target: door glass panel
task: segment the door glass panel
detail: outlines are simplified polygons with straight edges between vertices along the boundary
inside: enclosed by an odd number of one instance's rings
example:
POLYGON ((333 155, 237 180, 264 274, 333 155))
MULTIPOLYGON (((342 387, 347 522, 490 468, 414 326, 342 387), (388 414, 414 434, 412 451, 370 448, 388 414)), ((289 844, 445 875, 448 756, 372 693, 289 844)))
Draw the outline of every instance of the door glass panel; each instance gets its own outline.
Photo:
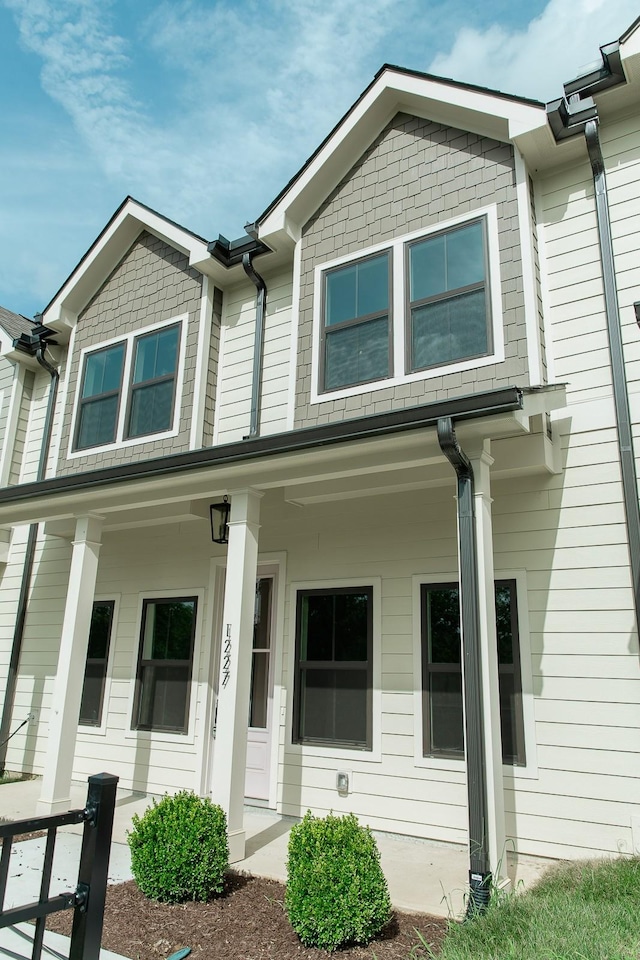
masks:
POLYGON ((251 692, 249 719, 249 726, 254 728, 267 729, 268 711, 270 651, 272 579, 266 578, 261 578, 257 580, 254 614, 254 629, 252 663, 251 692))

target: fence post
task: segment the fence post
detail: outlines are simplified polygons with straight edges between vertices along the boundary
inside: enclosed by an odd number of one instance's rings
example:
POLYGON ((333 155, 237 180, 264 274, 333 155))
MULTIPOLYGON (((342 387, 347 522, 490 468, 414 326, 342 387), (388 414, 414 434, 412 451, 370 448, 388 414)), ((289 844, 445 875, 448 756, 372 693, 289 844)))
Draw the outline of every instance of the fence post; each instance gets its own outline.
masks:
POLYGON ((76 897, 70 947, 69 960, 99 960, 104 913, 109 860, 118 776, 102 773, 88 777, 87 808, 88 818, 85 823, 81 850, 76 897))

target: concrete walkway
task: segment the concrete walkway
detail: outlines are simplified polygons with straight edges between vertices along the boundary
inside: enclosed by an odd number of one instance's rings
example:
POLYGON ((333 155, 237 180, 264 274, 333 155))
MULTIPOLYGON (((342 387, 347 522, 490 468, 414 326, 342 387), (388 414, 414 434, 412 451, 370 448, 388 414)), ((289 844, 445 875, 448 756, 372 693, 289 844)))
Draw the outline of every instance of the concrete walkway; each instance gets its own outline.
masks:
MULTIPOLYGON (((441 916, 459 916, 463 909, 468 873, 468 853, 465 847, 387 834, 376 833, 382 864, 394 906, 404 911, 425 912, 441 916)), ((294 820, 281 817, 272 810, 256 807, 245 807, 246 859, 233 867, 285 882, 288 835, 294 820)), ((9 881, 5 906, 37 899, 39 875, 44 849, 44 839, 23 842, 13 847, 9 881)), ((152 802, 149 797, 120 790, 117 800, 109 874, 109 883, 117 883, 131 878, 129 853, 126 837, 134 813, 142 814, 152 802)), ((50 892, 58 893, 73 889, 76 884, 82 825, 60 828, 50 892)), ((0 785, 0 818, 22 819, 35 815, 41 784, 39 779, 0 785)), ((509 873, 513 883, 528 886, 546 869, 550 861, 522 857, 510 858, 509 873)), ((73 783, 70 808, 83 808, 86 798, 87 784, 73 783)), ((31 955, 22 946, 22 952, 8 955, 22 957, 31 955)), ((0 933, 0 949, 5 945, 0 933)), ((14 943, 10 950, 19 950, 14 943)), ((103 952, 105 960, 110 954, 103 952)))

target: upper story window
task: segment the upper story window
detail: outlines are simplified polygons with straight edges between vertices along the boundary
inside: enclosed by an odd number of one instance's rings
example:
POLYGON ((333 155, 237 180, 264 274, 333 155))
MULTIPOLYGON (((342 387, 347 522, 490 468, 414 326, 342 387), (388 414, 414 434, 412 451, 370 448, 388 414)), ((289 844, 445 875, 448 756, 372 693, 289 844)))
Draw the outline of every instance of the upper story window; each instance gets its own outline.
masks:
POLYGON ((390 370, 390 327, 391 258, 388 251, 378 256, 366 258, 354 264, 328 271, 325 275, 324 302, 324 381, 327 390, 388 377, 390 370))
POLYGON ((146 436, 169 435, 175 431, 176 411, 178 405, 186 323, 186 317, 148 330, 130 334, 115 342, 84 351, 81 362, 81 388, 76 410, 73 451, 77 452, 133 442, 146 436))
POLYGON ((128 422, 127 437, 138 437, 167 430, 172 424, 178 355, 180 325, 175 325, 136 339, 135 344, 135 357, 131 391, 131 400, 128 422))
POLYGON ((481 220, 469 225, 440 233, 435 236, 407 245, 409 282, 408 307, 408 369, 412 371, 445 365, 452 362, 485 355, 490 351, 490 309, 486 289, 487 268, 484 225, 481 220))
POLYGON ((451 221, 446 227, 407 236, 365 251, 362 257, 345 259, 316 268, 313 402, 334 399, 504 360, 498 264, 497 215, 493 207, 470 219, 451 221))
POLYGON ((86 357, 78 415, 78 423, 76 445, 79 449, 97 445, 113 443, 116 433, 125 351, 125 343, 120 343, 111 347, 99 350, 86 357))

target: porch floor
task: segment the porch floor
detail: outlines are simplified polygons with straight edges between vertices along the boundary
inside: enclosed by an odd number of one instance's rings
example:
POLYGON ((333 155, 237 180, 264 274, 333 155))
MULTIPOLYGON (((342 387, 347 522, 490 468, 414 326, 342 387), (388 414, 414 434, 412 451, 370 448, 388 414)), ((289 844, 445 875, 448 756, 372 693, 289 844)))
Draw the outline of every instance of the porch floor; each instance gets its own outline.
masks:
MULTIPOLYGON (((468 875, 467 847, 383 833, 376 833, 382 864, 394 906, 405 911, 425 912, 440 916, 458 916, 462 911, 468 875)), ((233 867, 266 877, 285 881, 288 833, 296 820, 279 816, 274 810, 252 806, 245 806, 246 858, 233 867)), ((110 882, 119 882, 131 878, 129 853, 125 838, 134 813, 142 814, 151 803, 150 796, 121 790, 118 796, 113 833, 110 882)), ((23 819, 35 815, 41 788, 40 778, 1 785, 0 790, 0 818, 23 819)), ((77 867, 82 826, 64 828, 64 834, 70 834, 69 842, 61 845, 60 858, 54 865, 51 889, 55 893, 57 878, 67 889, 77 867), (74 846, 73 834, 78 836, 74 846)), ((544 872, 550 861, 531 857, 510 857, 508 865, 509 875, 514 884, 528 886, 544 872)), ((71 796, 71 808, 84 806, 87 788, 84 782, 73 782, 71 796)), ((27 847, 32 848, 34 861, 41 862, 40 841, 33 841, 21 846, 21 861, 26 865, 27 847)))

